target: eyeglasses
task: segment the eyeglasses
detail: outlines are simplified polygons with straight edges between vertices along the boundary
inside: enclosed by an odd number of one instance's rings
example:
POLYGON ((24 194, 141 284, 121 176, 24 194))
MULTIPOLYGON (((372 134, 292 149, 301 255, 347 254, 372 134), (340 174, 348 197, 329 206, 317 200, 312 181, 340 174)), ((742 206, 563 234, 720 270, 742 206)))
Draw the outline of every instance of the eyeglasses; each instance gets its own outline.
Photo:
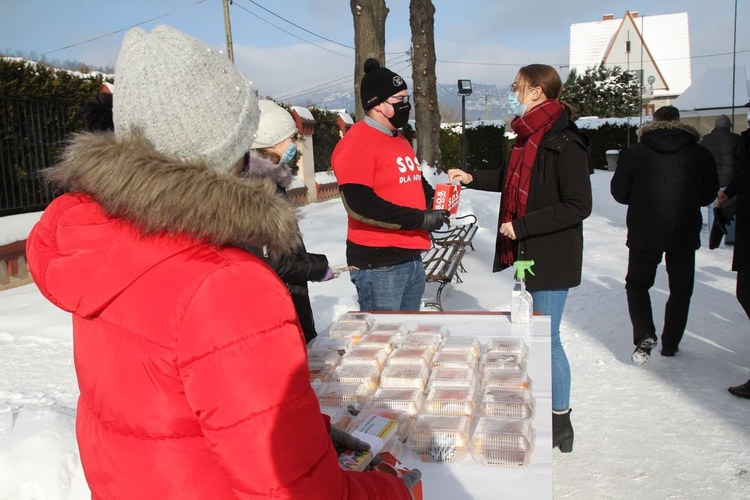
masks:
POLYGON ((522 89, 530 89, 538 87, 538 85, 527 85, 529 84, 523 85, 515 83, 511 84, 509 88, 511 92, 518 92, 520 93, 522 89))
POLYGON ((407 104, 410 102, 410 98, 411 96, 407 94, 408 95, 395 95, 388 98, 387 102, 390 104, 396 104, 400 103, 407 104), (395 99, 398 101, 393 102, 389 100, 391 99, 395 99))

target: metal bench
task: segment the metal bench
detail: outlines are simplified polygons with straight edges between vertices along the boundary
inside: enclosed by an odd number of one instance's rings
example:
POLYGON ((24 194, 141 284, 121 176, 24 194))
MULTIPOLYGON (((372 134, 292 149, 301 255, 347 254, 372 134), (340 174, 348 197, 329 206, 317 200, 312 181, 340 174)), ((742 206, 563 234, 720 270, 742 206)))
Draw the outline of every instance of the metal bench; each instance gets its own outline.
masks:
POLYGON ((433 246, 437 246, 458 245, 464 247, 469 247, 474 250, 472 241, 478 230, 477 218, 473 213, 455 218, 455 223, 446 230, 436 230, 431 233, 431 237, 433 246), (458 222, 466 220, 466 222, 458 222))
POLYGON ((444 246, 435 246, 424 253, 422 258, 426 277, 426 282, 434 282, 439 284, 434 298, 430 297, 423 299, 424 306, 429 307, 435 307, 442 312, 441 295, 444 287, 455 278, 458 283, 462 282, 457 272, 461 265, 461 261, 466 251, 465 247, 460 245, 448 245, 444 246))

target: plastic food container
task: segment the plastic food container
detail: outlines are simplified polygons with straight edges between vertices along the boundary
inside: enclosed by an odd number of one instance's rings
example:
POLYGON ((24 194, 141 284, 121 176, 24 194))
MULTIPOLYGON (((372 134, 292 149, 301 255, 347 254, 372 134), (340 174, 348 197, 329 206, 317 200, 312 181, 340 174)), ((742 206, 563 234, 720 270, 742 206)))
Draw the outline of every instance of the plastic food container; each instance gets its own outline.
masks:
POLYGON ((436 353, 441 343, 441 339, 439 334, 408 334, 400 337, 397 342, 396 347, 401 348, 429 348, 433 354, 436 353))
POLYGON ((491 369, 485 371, 482 378, 482 388, 486 390, 490 388, 515 389, 521 389, 531 391, 532 385, 532 381, 529 377, 527 372, 519 372, 503 370, 497 370, 491 369))
POLYGON ((313 366, 323 364, 327 364, 333 367, 339 364, 342 358, 336 350, 324 350, 312 349, 307 351, 308 359, 308 365, 313 366))
POLYGON ((418 414, 423 404, 424 396, 421 389, 405 389, 379 388, 373 395, 368 406, 373 409, 386 409, 404 412, 414 419, 418 414))
POLYGON ((429 377, 429 370, 423 366, 413 365, 388 365, 383 370, 380 381, 380 387, 385 388, 412 388, 420 390, 424 390, 426 384, 429 377))
POLYGON ((468 337, 454 336, 445 338, 440 348, 441 353, 447 351, 454 352, 470 352, 474 358, 479 358, 482 352, 481 343, 477 337, 468 337))
POLYGON ((408 328, 402 323, 377 323, 371 328, 369 333, 380 333, 385 334, 400 335, 408 333, 408 328))
POLYGON ((362 323, 366 326, 366 330, 370 329, 374 326, 375 322, 375 318, 372 314, 363 312, 355 312, 351 313, 346 313, 339 316, 335 319, 334 323, 341 322, 347 322, 362 323))
POLYGON ((433 367, 438 368, 467 368, 474 369, 477 364, 477 359, 470 351, 445 351, 441 349, 435 356, 433 360, 433 367))
POLYGON ((321 407, 326 406, 337 407, 346 406, 356 410, 360 410, 366 406, 369 401, 370 393, 364 385, 360 383, 351 383, 329 382, 320 385, 317 389, 318 400, 321 407))
POLYGON ((348 428, 353 418, 353 416, 346 407, 327 407, 321 407, 321 412, 327 415, 331 418, 330 424, 345 430, 348 428))
POLYGON ((440 387, 474 387, 476 383, 476 371, 470 368, 449 368, 437 367, 432 370, 431 376, 428 381, 428 389, 440 387))
POLYGON ((359 341, 367 332, 367 324, 363 322, 346 321, 339 323, 334 323, 328 331, 328 336, 335 339, 338 338, 347 338, 352 341, 352 344, 356 345, 359 341))
POLYGON ((420 415, 417 419, 409 436, 407 443, 422 461, 431 462, 456 462, 464 460, 467 456, 470 427, 470 419, 464 416, 420 415))
POLYGON ((313 365, 308 365, 310 372, 310 379, 311 383, 318 382, 327 382, 330 378, 331 372, 332 374, 334 368, 332 366, 325 363, 318 363, 313 365))
POLYGON ((342 356, 347 352, 353 349, 354 346, 350 338, 346 337, 336 338, 318 336, 313 341, 309 347, 309 349, 320 350, 332 350, 338 352, 338 354, 342 356))
POLYGON ((386 333, 382 332, 370 332, 361 338, 358 346, 369 347, 374 347, 382 349, 388 354, 392 352, 395 344, 400 336, 400 334, 391 332, 386 333))
POLYGON ((480 417, 471 438, 470 451, 473 459, 481 464, 500 467, 518 467, 528 464, 533 451, 535 436, 535 431, 528 420, 512 420, 489 417, 480 417))
POLYGON ((444 388, 438 387, 430 390, 425 400, 422 414, 445 415, 463 415, 469 417, 473 417, 475 413, 475 391, 473 387, 459 388, 444 388))
POLYGON ((397 348, 389 355, 387 362, 388 365, 416 365, 430 367, 433 358, 433 354, 429 348, 397 348))
POLYGON ((509 354, 498 352, 485 352, 481 362, 481 370, 484 372, 488 370, 501 370, 521 372, 526 370, 526 360, 522 357, 516 354, 509 354))
POLYGON ((515 354, 520 356, 525 359, 528 358, 528 347, 526 343, 523 339, 509 338, 493 338, 488 341, 485 351, 486 353, 497 352, 508 354, 515 354))
POLYGON ((527 419, 533 417, 534 411, 535 401, 528 390, 490 388, 485 390, 481 396, 480 409, 480 415, 517 419, 527 419))
POLYGON ((432 324, 420 323, 409 329, 409 334, 415 335, 428 334, 436 334, 440 335, 441 341, 444 341, 449 337, 451 333, 447 326, 443 324, 432 324))
POLYGON ((380 372, 387 361, 388 356, 385 350, 375 347, 369 347, 363 346, 361 342, 351 351, 342 357, 339 366, 356 365, 365 365, 376 366, 380 372))
POLYGON ((352 383, 363 384, 369 392, 373 392, 378 388, 378 380, 380 376, 380 371, 378 367, 370 365, 365 365, 354 364, 340 366, 334 369, 329 376, 329 380, 344 383, 352 383))

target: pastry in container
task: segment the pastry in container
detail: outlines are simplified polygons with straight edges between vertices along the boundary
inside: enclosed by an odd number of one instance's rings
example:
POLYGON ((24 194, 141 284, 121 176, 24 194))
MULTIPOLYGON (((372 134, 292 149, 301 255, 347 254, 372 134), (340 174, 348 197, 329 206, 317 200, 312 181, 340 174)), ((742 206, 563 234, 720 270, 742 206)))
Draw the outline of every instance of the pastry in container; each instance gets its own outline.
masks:
POLYGON ((521 372, 526 370, 527 363, 524 358, 516 354, 509 354, 498 352, 485 352, 485 353, 481 361, 481 370, 484 372, 488 370, 501 370, 521 372))
POLYGON ((423 404, 424 396, 422 389, 410 388, 403 389, 397 388, 384 388, 380 387, 373 395, 368 406, 373 409, 385 409, 403 412, 412 418, 416 418, 423 404))
POLYGON ((488 340, 485 352, 498 352, 508 354, 516 354, 524 358, 528 358, 528 347, 525 340, 516 338, 492 338, 488 340))
POLYGON ((321 407, 321 412, 329 416, 331 425, 346 430, 354 417, 347 407, 343 406, 334 407, 326 406, 321 407))
POLYGON ((535 439, 535 432, 530 420, 517 420, 492 417, 480 417, 472 434, 469 449, 472 457, 476 462, 490 466, 514 468, 523 466, 529 463, 533 451, 535 439))
POLYGON ((339 407, 345 406, 351 409, 360 410, 368 405, 371 392, 367 390, 364 384, 356 383, 326 382, 322 384, 318 387, 316 392, 320 406, 339 407))
POLYGON ((342 356, 354 348, 354 346, 350 338, 346 337, 335 338, 319 336, 313 340, 309 346, 309 349, 320 350, 332 350, 338 352, 338 354, 342 356))
POLYGON ((366 330, 370 330, 375 324, 375 318, 372 314, 364 312, 352 312, 350 313, 346 313, 339 316, 334 320, 334 323, 340 322, 357 323, 364 324, 366 329, 366 330))
POLYGON ((470 351, 445 351, 441 349, 435 356, 433 360, 433 368, 467 368, 474 369, 477 365, 477 359, 470 351))
POLYGON ((485 371, 482 375, 481 385, 483 389, 493 388, 514 389, 526 390, 531 391, 532 385, 532 381, 527 372, 523 372, 503 370, 497 370, 491 369, 485 371))
POLYGON ((332 338, 349 338, 355 346, 368 331, 366 323, 362 322, 334 322, 331 326, 327 335, 332 338))
POLYGON ((440 387, 474 387, 476 384, 476 370, 469 368, 451 368, 435 367, 432 370, 428 383, 428 389, 440 387))
POLYGON ((413 365, 387 365, 383 370, 380 380, 380 387, 385 388, 412 388, 420 390, 424 390, 426 384, 429 377, 429 369, 423 366, 413 365))
POLYGON ((397 341, 400 337, 400 334, 391 332, 386 333, 384 332, 370 332, 361 338, 358 346, 382 348, 388 355, 392 352, 397 341))
POLYGON ((479 411, 481 415, 517 419, 527 419, 532 417, 534 413, 535 400, 531 395, 530 391, 519 389, 509 389, 489 388, 482 391, 479 411))
POLYGON ((339 366, 333 370, 329 376, 329 380, 344 383, 356 383, 363 384, 369 392, 374 392, 377 388, 380 375, 380 371, 378 367, 370 365, 359 365, 353 364, 339 366))
POLYGON ((414 326, 408 330, 410 334, 416 335, 427 334, 439 334, 441 341, 445 341, 449 337, 451 333, 447 326, 443 324, 437 324, 419 323, 414 326))
POLYGON ((370 329, 369 333, 379 333, 396 335, 400 335, 408 333, 408 328, 402 323, 377 323, 370 329))
POLYGON ((444 339, 440 347, 440 351, 463 352, 467 352, 471 353, 473 357, 478 359, 480 356, 482 351, 481 344, 478 338, 476 337, 451 336, 444 339))
POLYGON ((401 348, 429 348, 433 354, 437 352, 441 343, 441 339, 439 334, 409 334, 401 336, 396 343, 396 347, 401 348))
POLYGON ((360 343, 351 351, 342 357, 339 366, 354 365, 367 365, 376 366, 380 372, 386 363, 388 356, 385 350, 377 347, 368 347, 364 346, 360 343))
POLYGON ((432 360, 434 355, 429 348, 397 348, 389 355, 387 362, 388 365, 415 365, 424 366, 428 368, 431 366, 432 360))
POLYGON ((468 452, 468 444, 471 422, 469 418, 465 416, 420 415, 417 419, 407 440, 407 444, 422 461, 431 462, 457 462, 465 459, 468 452))
POLYGON ((450 388, 438 387, 431 389, 425 399, 422 414, 445 415, 461 415, 473 418, 475 411, 475 390, 473 387, 457 388, 450 388))
POLYGON ((321 364, 326 364, 334 367, 338 365, 342 358, 336 350, 327 350, 310 349, 307 352, 309 366, 313 366, 321 364))
POLYGON ((330 378, 331 372, 332 374, 334 368, 330 365, 325 363, 316 363, 311 365, 307 364, 310 371, 310 379, 311 383, 318 382, 327 382, 330 378))

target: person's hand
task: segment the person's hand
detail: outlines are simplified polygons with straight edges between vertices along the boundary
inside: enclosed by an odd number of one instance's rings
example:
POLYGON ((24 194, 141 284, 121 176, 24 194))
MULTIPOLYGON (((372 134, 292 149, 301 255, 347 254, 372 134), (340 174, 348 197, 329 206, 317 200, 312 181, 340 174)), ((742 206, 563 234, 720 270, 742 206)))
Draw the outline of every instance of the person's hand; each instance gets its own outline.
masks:
POLYGON ((507 223, 502 223, 499 230, 500 234, 501 234, 511 239, 511 240, 515 240, 516 236, 514 231, 512 222, 505 222, 507 223))
POLYGON ((318 282, 322 282, 330 280, 338 276, 335 274, 330 266, 328 266, 324 275, 318 282))
POLYGON ((473 182, 473 176, 470 174, 460 169, 449 169, 447 172, 450 183, 451 182, 452 184, 454 180, 458 180, 462 184, 468 184, 473 182))
POLYGON ((422 473, 417 469, 413 469, 401 477, 404 482, 412 495, 412 499, 413 497, 412 488, 420 481, 422 473))
POLYGON ((720 206, 722 203, 728 199, 728 197, 723 191, 719 191, 717 194, 717 199, 712 206, 716 207, 720 206))
POLYGON ((450 212, 446 210, 427 210, 423 212, 424 218, 421 228, 431 232, 441 228, 445 224, 450 225, 450 212))
POLYGON ((330 428, 330 434, 333 445, 337 449, 347 449, 355 451, 365 451, 370 449, 370 444, 353 436, 345 431, 333 425, 330 428))

